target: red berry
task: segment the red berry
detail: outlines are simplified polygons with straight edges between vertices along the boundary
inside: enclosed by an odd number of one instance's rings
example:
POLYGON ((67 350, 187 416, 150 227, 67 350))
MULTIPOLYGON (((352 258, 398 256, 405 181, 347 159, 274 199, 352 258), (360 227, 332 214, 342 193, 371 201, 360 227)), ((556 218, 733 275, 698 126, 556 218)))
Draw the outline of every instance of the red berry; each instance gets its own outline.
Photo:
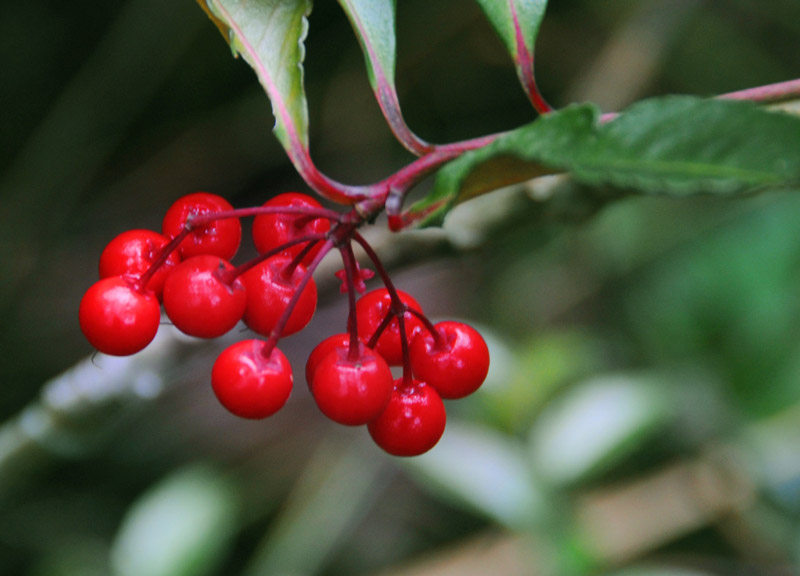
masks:
POLYGON ((291 366, 283 353, 275 347, 268 357, 264 354, 265 342, 258 340, 244 340, 231 345, 220 354, 213 367, 211 377, 213 391, 220 402, 228 411, 242 418, 259 419, 267 417, 277 412, 286 402, 292 390, 293 380, 291 366))
MULTIPOLYGON (((268 337, 274 329, 306 272, 305 266, 300 265, 296 266, 290 276, 285 275, 292 258, 285 255, 278 255, 268 259, 249 270, 241 276, 247 295, 247 303, 243 319, 247 326, 257 333, 268 337)), ((287 336, 299 331, 307 325, 315 312, 317 300, 317 288, 312 278, 305 287, 280 336, 287 336)))
POLYGON ((436 389, 442 398, 453 399, 465 397, 479 388, 485 379, 489 368, 489 350, 484 340, 476 330, 461 322, 448 321, 439 323, 435 326, 440 338, 438 343, 432 334, 426 330, 420 331, 411 342, 410 351, 410 363, 414 375, 436 389))
MULTIPOLYGON (((198 226, 181 242, 178 249, 181 257, 185 259, 195 255, 210 254, 229 260, 236 254, 241 240, 241 224, 237 218, 225 218, 210 222, 204 226, 198 226)), ((183 231, 187 220, 190 216, 218 212, 228 211, 233 209, 229 202, 220 196, 203 192, 199 192, 184 196, 176 201, 168 210, 163 220, 162 229, 164 235, 172 239, 183 231)))
POLYGON ((166 280, 163 299, 166 314, 178 329, 189 335, 205 338, 212 338, 220 336, 232 329, 243 316, 247 300, 243 283, 238 279, 225 278, 235 269, 230 263, 216 256, 209 255, 193 256, 178 265, 166 280))
MULTIPOLYGON (((138 278, 142 276, 160 256, 162 250, 169 242, 169 238, 151 230, 135 229, 121 233, 117 236, 106 246, 101 254, 99 262, 99 272, 100 278, 121 275, 126 275, 138 278)), ((151 277, 147 284, 146 289, 154 292, 157 297, 161 297, 165 280, 170 273, 180 261, 178 253, 173 251, 151 277)))
POLYGON ((387 363, 378 354, 359 343, 359 356, 354 359, 349 359, 349 344, 334 349, 321 359, 314 373, 311 390, 317 404, 322 413, 337 423, 354 426, 367 424, 381 414, 388 404, 393 391, 393 376, 387 363))
POLYGON ((376 444, 385 451, 396 456, 415 456, 426 452, 435 446, 444 432, 446 421, 446 412, 442 400, 434 388, 419 381, 414 381, 409 385, 405 385, 401 379, 397 379, 388 407, 375 419, 368 424, 369 433, 376 444))
POLYGON ((349 335, 345 333, 331 335, 317 345, 310 354, 306 363, 305 374, 307 383, 310 388, 317 367, 320 361, 329 353, 337 348, 349 346, 349 335))
MULTIPOLYGON (((370 291, 359 299, 356 306, 358 327, 358 332, 363 341, 368 341, 380 325, 386 315, 391 312, 391 298, 388 291, 384 288, 370 291)), ((379 338, 375 347, 376 351, 386 360, 389 365, 396 366, 402 365, 402 344, 400 335, 398 319, 394 317, 379 338)), ((409 312, 405 312, 404 317, 406 335, 409 343, 423 326, 420 320, 409 312)), ((421 306, 408 294, 398 290, 399 299, 408 307, 421 312, 421 306)))
MULTIPOLYGON (((324 218, 315 218, 304 215, 292 214, 261 214, 254 218, 252 232, 254 243, 259 253, 263 254, 275 249, 289 241, 304 236, 314 234, 324 234, 330 230, 330 222, 324 218)), ((281 194, 267 201, 263 206, 272 207, 310 208, 318 209, 323 208, 316 200, 307 195, 294 192, 281 194)), ((311 263, 321 247, 319 242, 303 259, 303 263, 307 266, 311 263)), ((306 246, 305 242, 288 248, 285 252, 294 257, 306 246)))
POLYGON ((152 292, 141 290, 132 278, 120 276, 112 276, 98 281, 89 288, 81 300, 79 311, 79 322, 83 333, 89 342, 99 351, 111 355, 123 356, 133 354, 145 348, 155 337, 160 323, 160 308, 158 300, 152 292))

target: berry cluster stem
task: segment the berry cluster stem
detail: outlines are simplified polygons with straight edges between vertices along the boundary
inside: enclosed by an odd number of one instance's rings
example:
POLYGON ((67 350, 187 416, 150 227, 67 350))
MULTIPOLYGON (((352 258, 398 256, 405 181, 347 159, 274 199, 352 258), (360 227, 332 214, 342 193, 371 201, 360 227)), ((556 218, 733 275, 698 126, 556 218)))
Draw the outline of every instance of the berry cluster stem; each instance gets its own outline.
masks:
POLYGON ((441 348, 445 345, 445 340, 428 317, 419 311, 409 307, 408 311, 422 322, 425 327, 434 339, 434 343, 437 348, 441 348))
POLYGON ((192 215, 187 218, 186 226, 190 231, 197 227, 203 226, 218 220, 230 218, 241 218, 254 216, 274 214, 281 215, 294 215, 307 216, 312 219, 323 218, 333 221, 340 221, 342 214, 333 210, 322 208, 317 208, 298 206, 258 206, 224 211, 199 213, 192 215))
POLYGON ((353 238, 364 250, 368 257, 375 267, 391 298, 391 308, 371 338, 368 346, 374 347, 380 335, 384 331, 391 321, 392 317, 397 317, 401 341, 403 362, 403 382, 409 384, 413 378, 409 360, 409 349, 407 333, 405 323, 405 313, 411 309, 401 300, 389 275, 378 256, 369 244, 358 232, 353 232, 353 238))
POLYGON ((266 342, 262 353, 268 358, 271 354, 281 336, 288 321, 304 290, 312 278, 314 272, 322 260, 333 247, 335 243, 330 239, 326 239, 321 248, 307 268, 303 277, 297 286, 292 296, 266 342))
MULTIPOLYGON (((238 266, 230 272, 230 281, 240 276, 264 261, 276 255, 281 253, 294 246, 305 243, 312 244, 324 240, 325 236, 321 234, 312 234, 293 239, 246 262, 238 266)), ((296 264, 290 268, 293 270, 296 264)))
POLYGON ((165 264, 170 255, 176 250, 181 243, 191 232, 191 228, 187 226, 167 244, 161 250, 158 256, 149 267, 138 279, 136 283, 137 288, 142 291, 156 272, 165 264))
POLYGON ((349 336, 348 360, 354 361, 358 359, 359 355, 359 342, 356 303, 356 289, 354 276, 357 266, 351 242, 346 242, 339 247, 345 272, 345 276, 348 296, 348 304, 349 308, 348 313, 347 328, 349 336))

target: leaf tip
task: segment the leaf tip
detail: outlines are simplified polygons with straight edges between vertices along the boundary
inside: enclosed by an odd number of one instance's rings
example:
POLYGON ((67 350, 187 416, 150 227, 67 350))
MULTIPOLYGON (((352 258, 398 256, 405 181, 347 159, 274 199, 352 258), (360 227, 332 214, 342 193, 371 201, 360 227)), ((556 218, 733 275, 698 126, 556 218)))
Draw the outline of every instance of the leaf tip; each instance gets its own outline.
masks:
POLYGON ((230 41, 229 36, 230 30, 226 23, 218 17, 214 12, 210 4, 207 0, 196 0, 197 3, 215 25, 226 40, 230 41))

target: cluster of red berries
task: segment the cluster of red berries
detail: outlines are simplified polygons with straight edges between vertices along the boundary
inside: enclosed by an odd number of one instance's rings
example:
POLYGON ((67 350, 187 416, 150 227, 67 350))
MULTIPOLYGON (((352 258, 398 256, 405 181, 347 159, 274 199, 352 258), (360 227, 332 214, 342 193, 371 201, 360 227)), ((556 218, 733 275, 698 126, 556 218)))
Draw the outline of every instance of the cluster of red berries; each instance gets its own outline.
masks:
POLYGON ((287 193, 273 198, 260 207, 235 210, 225 199, 205 192, 183 196, 170 207, 163 220, 162 234, 148 230, 130 230, 119 235, 104 248, 99 262, 100 280, 88 289, 81 302, 79 316, 82 333, 97 350, 112 355, 129 355, 144 349, 157 334, 162 309, 176 328, 189 335, 204 338, 220 337, 242 321, 250 330, 266 339, 247 339, 231 345, 218 356, 211 373, 212 389, 223 406, 238 417, 258 419, 272 415, 286 403, 293 385, 292 367, 277 345, 280 338, 300 331, 310 322, 317 305, 317 290, 312 275, 322 258, 335 248, 342 254, 343 269, 338 274, 350 302, 347 331, 327 338, 312 351, 306 365, 306 379, 320 411, 334 421, 349 426, 366 425, 375 443, 391 454, 405 456, 421 454, 432 448, 443 434, 446 418, 443 400, 461 398, 475 391, 484 382, 489 366, 489 351, 479 332, 461 322, 430 323, 413 297, 395 288, 374 251, 357 231, 364 220, 355 210, 343 214, 324 208, 307 194, 287 193), (241 243, 241 217, 254 216, 252 237, 259 256, 236 267, 231 262, 241 243), (357 265, 352 243, 361 245, 386 286, 367 293, 364 281, 374 273, 357 265), (402 366, 403 376, 395 379, 390 366, 402 366))

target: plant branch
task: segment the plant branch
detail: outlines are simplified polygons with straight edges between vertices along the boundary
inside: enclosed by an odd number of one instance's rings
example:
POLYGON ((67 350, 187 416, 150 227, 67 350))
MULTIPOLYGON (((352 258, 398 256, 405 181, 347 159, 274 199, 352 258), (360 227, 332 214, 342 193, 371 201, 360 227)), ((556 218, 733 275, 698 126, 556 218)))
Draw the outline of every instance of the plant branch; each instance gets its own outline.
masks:
POLYGON ((775 103, 794 98, 800 97, 800 79, 791 80, 727 93, 717 97, 721 99, 746 100, 762 103, 775 103))
MULTIPOLYGON (((795 98, 800 98, 800 78, 788 81, 760 86, 715 96, 716 99, 733 100, 743 100, 762 104, 768 104, 777 103, 795 98)), ((620 112, 610 112, 601 115, 601 123, 610 122, 619 116, 620 112)))

